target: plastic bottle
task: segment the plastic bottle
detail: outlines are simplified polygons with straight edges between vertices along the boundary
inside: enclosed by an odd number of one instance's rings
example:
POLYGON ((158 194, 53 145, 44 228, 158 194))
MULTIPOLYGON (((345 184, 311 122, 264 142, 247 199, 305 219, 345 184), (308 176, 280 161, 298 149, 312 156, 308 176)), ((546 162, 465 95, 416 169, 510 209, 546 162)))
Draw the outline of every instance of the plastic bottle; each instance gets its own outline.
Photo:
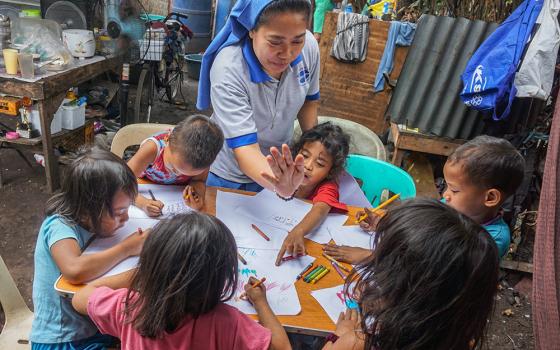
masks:
POLYGON ((348 2, 344 10, 344 12, 349 13, 353 13, 353 8, 352 3, 348 2))

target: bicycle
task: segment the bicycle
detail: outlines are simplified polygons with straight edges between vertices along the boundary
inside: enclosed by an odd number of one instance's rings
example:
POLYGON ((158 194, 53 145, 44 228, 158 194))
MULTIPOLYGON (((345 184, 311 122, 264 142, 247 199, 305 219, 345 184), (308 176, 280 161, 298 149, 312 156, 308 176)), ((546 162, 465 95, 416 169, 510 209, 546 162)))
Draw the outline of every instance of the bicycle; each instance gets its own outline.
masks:
POLYGON ((147 23, 148 29, 145 34, 144 39, 140 41, 140 48, 142 69, 139 78, 134 108, 134 123, 145 122, 150 122, 151 110, 156 97, 162 102, 165 95, 169 103, 175 104, 178 93, 185 100, 182 91, 182 85, 184 81, 184 57, 186 42, 192 37, 193 33, 188 27, 180 22, 179 18, 188 19, 186 15, 172 12, 162 21, 149 20, 147 23))

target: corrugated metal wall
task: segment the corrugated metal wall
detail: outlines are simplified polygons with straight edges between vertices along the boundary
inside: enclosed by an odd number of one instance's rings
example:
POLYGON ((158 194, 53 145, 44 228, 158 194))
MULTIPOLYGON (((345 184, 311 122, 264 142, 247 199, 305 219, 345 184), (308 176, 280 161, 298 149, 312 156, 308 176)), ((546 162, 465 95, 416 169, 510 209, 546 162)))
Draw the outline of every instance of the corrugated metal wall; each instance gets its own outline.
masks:
POLYGON ((439 136, 460 139, 469 139, 481 133, 484 127, 483 116, 479 113, 466 107, 458 96, 463 87, 460 77, 469 59, 485 38, 495 30, 498 24, 479 21, 473 21, 463 18, 439 17, 424 14, 419 22, 415 36, 387 110, 387 116, 394 122, 418 128, 423 132, 439 136))

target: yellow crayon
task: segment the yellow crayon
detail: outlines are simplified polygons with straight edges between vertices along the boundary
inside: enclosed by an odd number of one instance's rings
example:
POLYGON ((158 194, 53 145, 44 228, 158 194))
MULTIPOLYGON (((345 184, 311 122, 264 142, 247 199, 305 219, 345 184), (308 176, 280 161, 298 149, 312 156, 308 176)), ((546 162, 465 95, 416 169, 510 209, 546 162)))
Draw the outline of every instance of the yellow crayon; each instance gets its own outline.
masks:
POLYGON ((315 284, 317 282, 331 270, 327 268, 326 267, 324 271, 323 271, 311 281, 311 284, 315 284))

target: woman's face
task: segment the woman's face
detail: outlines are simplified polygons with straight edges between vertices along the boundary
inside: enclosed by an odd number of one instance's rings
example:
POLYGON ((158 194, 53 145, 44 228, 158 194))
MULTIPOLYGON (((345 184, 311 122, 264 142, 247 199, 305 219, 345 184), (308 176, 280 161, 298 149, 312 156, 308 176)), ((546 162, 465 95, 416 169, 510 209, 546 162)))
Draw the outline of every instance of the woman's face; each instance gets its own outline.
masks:
POLYGON ((264 70, 272 77, 279 79, 282 74, 301 52, 304 47, 307 24, 306 17, 302 14, 290 12, 286 12, 273 15, 267 23, 262 25, 256 30, 251 31, 249 35, 252 40, 253 49, 255 54, 264 70))

